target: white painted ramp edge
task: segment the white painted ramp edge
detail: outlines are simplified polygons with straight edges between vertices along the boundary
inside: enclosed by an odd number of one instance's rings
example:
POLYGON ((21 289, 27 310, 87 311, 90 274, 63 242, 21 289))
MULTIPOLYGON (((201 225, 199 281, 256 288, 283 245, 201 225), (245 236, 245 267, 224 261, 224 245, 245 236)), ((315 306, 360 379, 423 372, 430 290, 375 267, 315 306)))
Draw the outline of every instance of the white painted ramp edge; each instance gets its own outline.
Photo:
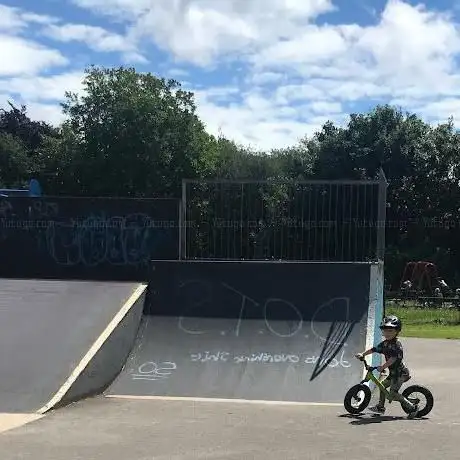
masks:
POLYGON ((137 400, 168 401, 202 402, 215 403, 245 404, 276 405, 299 406, 317 406, 336 407, 343 406, 343 403, 313 402, 282 401, 266 400, 255 400, 224 398, 220 398, 188 397, 160 396, 147 396, 125 395, 105 395, 106 398, 118 399, 137 400))
POLYGON ((140 284, 123 305, 111 321, 106 328, 96 340, 65 382, 48 403, 38 410, 36 414, 43 414, 50 410, 58 403, 59 403, 94 357, 116 328, 147 288, 147 284, 140 284))

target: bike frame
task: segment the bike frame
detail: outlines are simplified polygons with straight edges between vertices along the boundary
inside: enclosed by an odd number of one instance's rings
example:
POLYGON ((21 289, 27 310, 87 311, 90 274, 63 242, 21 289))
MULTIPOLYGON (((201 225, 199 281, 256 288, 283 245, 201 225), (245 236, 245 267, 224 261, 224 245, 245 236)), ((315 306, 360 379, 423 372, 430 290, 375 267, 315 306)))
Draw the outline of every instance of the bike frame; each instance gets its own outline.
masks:
POLYGON ((385 374, 385 378, 378 378, 373 373, 380 366, 369 366, 364 357, 356 357, 363 362, 366 372, 365 376, 360 382, 349 389, 344 400, 345 407, 350 413, 355 414, 363 409, 355 409, 351 407, 352 400, 360 401, 359 392, 366 393, 360 403, 360 407, 364 404, 366 408, 371 399, 370 396, 377 387, 384 395, 386 400, 390 402, 397 400, 400 401, 404 411, 409 414, 412 418, 416 416, 425 416, 432 410, 433 404, 433 396, 428 388, 418 385, 410 385, 401 393, 400 391, 394 392, 386 388, 385 381, 389 378, 391 373, 385 373, 381 372, 380 377, 385 374), (421 410, 417 407, 420 402, 419 398, 410 398, 409 396, 415 392, 420 392, 427 397, 427 406, 421 410), (375 388, 370 388, 369 382, 375 383, 375 388), (418 412, 412 412, 415 408, 418 412), (409 409, 409 403, 411 406, 409 409))
POLYGON ((362 359, 363 362, 367 371, 366 375, 360 384, 367 384, 371 380, 379 389, 379 390, 385 394, 387 400, 391 403, 394 399, 391 395, 390 391, 382 384, 388 378, 388 374, 385 374, 385 377, 381 379, 377 378, 373 373, 374 370, 376 370, 376 367, 369 366, 365 360, 366 359, 362 359))

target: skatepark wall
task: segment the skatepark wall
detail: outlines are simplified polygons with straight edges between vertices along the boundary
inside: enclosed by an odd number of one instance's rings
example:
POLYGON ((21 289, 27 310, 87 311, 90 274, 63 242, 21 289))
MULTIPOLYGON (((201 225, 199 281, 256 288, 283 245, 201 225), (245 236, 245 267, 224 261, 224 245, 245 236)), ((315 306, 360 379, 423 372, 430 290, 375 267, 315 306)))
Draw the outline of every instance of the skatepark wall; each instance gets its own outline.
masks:
MULTIPOLYGON (((364 263, 293 262, 289 261, 240 261, 172 260, 167 261, 157 260, 152 262, 152 268, 145 313, 149 315, 215 317, 227 317, 262 318, 265 302, 265 310, 269 310, 272 303, 284 303, 284 309, 271 308, 278 319, 283 319, 283 312, 298 310, 311 319, 314 317, 313 304, 338 299, 347 299, 348 317, 355 322, 361 321, 363 313, 367 316, 368 343, 373 342, 379 335, 378 325, 383 315, 383 264, 378 262, 364 263), (291 305, 295 299, 299 304, 291 305)), ((326 320, 336 320, 340 318, 339 310, 329 308, 326 320)))
POLYGON ((82 197, 25 197, 9 196, 0 198, 0 278, 81 280, 104 281, 148 281, 150 274, 150 260, 155 259, 177 259, 179 255, 179 211, 180 201, 175 199, 90 198, 82 197))
MULTIPOLYGON (((366 315, 366 341, 363 346, 370 347, 382 340, 379 325, 384 313, 383 287, 384 283, 384 266, 383 262, 361 263, 295 262, 283 261, 195 261, 191 260, 173 261, 152 261, 152 277, 149 285, 145 311, 147 315, 220 317, 247 318, 261 318, 263 314, 263 307, 273 299, 284 302, 285 310, 292 314, 292 307, 290 300, 295 299, 299 304, 309 303, 309 307, 293 306, 300 310, 304 320, 318 319, 311 310, 316 301, 317 305, 336 299, 346 298, 348 302, 348 319, 355 324, 363 319, 360 315, 366 315), (248 297, 246 292, 251 292, 254 297, 248 297), (363 295, 363 290, 367 290, 367 295, 363 295), (243 305, 244 311, 239 310, 243 305), (259 304, 257 308, 255 298, 259 304)), ((325 320, 338 321, 342 318, 340 311, 329 309, 330 314, 325 320)), ((276 308, 278 319, 283 319, 283 309, 276 308)), ((375 354, 374 362, 379 359, 375 354)))
POLYGON ((37 412, 43 413, 93 395, 99 394, 113 381, 123 368, 136 340, 144 309, 147 290, 147 284, 141 284, 123 306, 118 314, 101 335, 84 357, 67 381, 48 403, 37 412))
MULTIPOLYGON (((149 300, 146 305, 146 314, 155 316, 234 318, 239 322, 246 319, 263 319, 269 326, 271 321, 285 321, 310 323, 312 328, 320 328, 322 324, 332 324, 328 334, 342 334, 344 342, 351 337, 357 353, 379 342, 381 338, 378 326, 383 316, 383 263, 345 263, 249 261, 190 261, 153 261, 152 276, 149 288, 149 300), (347 328, 339 330, 339 323, 347 323, 347 328)), ((372 359, 375 364, 380 357, 373 354, 372 359)))

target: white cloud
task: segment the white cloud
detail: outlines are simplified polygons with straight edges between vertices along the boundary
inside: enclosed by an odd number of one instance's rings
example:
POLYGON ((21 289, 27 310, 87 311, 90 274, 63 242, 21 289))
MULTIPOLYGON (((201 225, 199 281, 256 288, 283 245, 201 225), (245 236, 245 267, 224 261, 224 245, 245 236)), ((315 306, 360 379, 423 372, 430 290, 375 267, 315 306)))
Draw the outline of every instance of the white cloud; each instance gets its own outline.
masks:
POLYGON ((338 79, 341 84, 345 80, 349 89, 353 87, 354 98, 369 97, 369 91, 386 94, 405 91, 408 86, 423 87, 426 95, 431 89, 433 81, 443 79, 457 67, 453 59, 460 50, 460 37, 458 29, 445 14, 429 12, 420 6, 415 7, 398 0, 389 0, 378 25, 364 27, 355 25, 343 26, 308 26, 303 33, 288 40, 268 47, 254 59, 258 69, 273 69, 282 67, 307 79, 318 76, 338 79))
POLYGON ((26 27, 28 23, 48 24, 54 22, 56 19, 50 16, 36 14, 25 12, 21 9, 0 4, 0 31, 7 31, 10 33, 16 33, 20 30, 26 27))
POLYGON ((2 58, 0 62, 0 77, 5 76, 32 75, 51 68, 67 65, 68 61, 67 58, 57 50, 46 47, 26 37, 22 36, 28 32, 30 24, 50 24, 56 21, 56 18, 49 16, 37 14, 25 11, 19 8, 6 6, 0 4, 0 55, 2 58))
POLYGON ((273 96, 275 101, 280 104, 285 104, 294 103, 307 100, 322 100, 328 98, 327 89, 323 87, 319 82, 311 82, 313 83, 301 84, 287 84, 278 86, 273 96))
POLYGON ((31 76, 26 76, 0 79, 0 106, 5 108, 7 100, 18 106, 24 103, 27 107, 27 111, 29 118, 37 120, 43 120, 55 126, 59 125, 65 118, 59 103, 65 99, 65 92, 68 91, 82 93, 83 87, 82 83, 84 75, 82 71, 75 71, 47 77, 31 76))
POLYGON ((55 104, 49 104, 36 102, 32 102, 27 105, 27 113, 29 117, 33 120, 41 120, 45 121, 54 126, 58 126, 65 120, 65 116, 62 111, 62 109, 59 105, 55 104))
MULTIPOLYGON (((72 3, 83 8, 89 9, 95 13, 102 14, 123 21, 131 20, 148 11, 152 1, 150 0, 71 0, 72 3)), ((175 0, 171 0, 172 3, 175 0)))
POLYGON ((30 77, 19 77, 4 79, 0 79, 0 92, 15 94, 20 94, 22 99, 33 102, 38 101, 63 101, 66 91, 77 92, 81 92, 82 88, 82 80, 84 76, 82 71, 65 73, 47 77, 40 77, 36 76, 30 77))
POLYGON ((0 5, 0 30, 5 31, 12 31, 24 25, 24 22, 20 16, 18 9, 10 7, 4 5, 0 5))
POLYGON ((188 77, 190 74, 191 73, 187 70, 179 68, 170 68, 166 70, 168 77, 173 78, 177 78, 188 77))
POLYGON ((346 102, 353 102, 358 101, 364 98, 368 99, 379 98, 391 95, 392 89, 383 85, 379 85, 378 82, 369 81, 364 78, 358 78, 354 80, 326 79, 313 79, 312 84, 319 87, 332 98, 334 98, 346 102))
POLYGON ((284 74, 279 72, 272 72, 269 71, 265 72, 259 72, 250 74, 246 80, 248 83, 259 84, 272 84, 283 81, 286 78, 284 74))
POLYGON ((442 121, 446 121, 451 115, 455 120, 460 121, 460 97, 458 98, 446 98, 441 100, 430 102, 419 107, 418 112, 427 118, 431 120, 442 121))
MULTIPOLYGON (((58 104, 27 101, 26 108, 27 106, 27 115, 33 120, 38 120, 47 122, 55 126, 57 126, 64 121, 64 115, 61 108, 58 104)), ((20 107, 25 102, 22 98, 0 91, 0 107, 9 109, 8 102, 12 104, 16 107, 20 107)))
POLYGON ((249 1, 235 0, 226 0, 217 2, 213 0, 162 0, 151 2, 144 0, 72 0, 78 5, 109 16, 120 18, 125 14, 125 19, 132 21, 131 35, 137 40, 150 38, 161 48, 172 53, 177 59, 205 66, 212 65, 214 60, 224 54, 240 56, 259 50, 262 45, 271 43, 276 40, 291 36, 303 28, 303 22, 311 20, 320 14, 334 10, 331 0, 253 0, 249 1))
POLYGON ((58 51, 44 47, 35 42, 17 37, 9 36, 11 35, 0 34, 0 55, 2 58, 0 61, 0 76, 32 75, 43 70, 66 65, 70 61, 58 51))
POLYGON ((283 67, 287 64, 288 67, 294 67, 300 64, 313 63, 317 64, 326 63, 343 55, 348 52, 350 45, 352 39, 358 35, 360 28, 351 26, 325 26, 321 27, 314 25, 306 25, 302 33, 289 40, 283 41, 279 41, 263 49, 258 55, 254 56, 253 60, 257 67, 283 67))
POLYGON ((396 79, 404 78, 406 82, 410 79, 417 78, 424 84, 432 80, 435 76, 452 70, 454 55, 460 51, 460 37, 458 29, 450 20, 448 15, 426 11, 422 6, 413 7, 398 0, 390 0, 378 26, 364 29, 358 43, 358 50, 362 50, 371 56, 380 77, 384 77, 394 84, 396 79))
POLYGON ((146 59, 138 52, 136 44, 131 41, 128 37, 108 31, 100 27, 81 24, 68 24, 64 23, 58 18, 46 15, 42 15, 31 12, 15 7, 11 7, 0 4, 0 32, 6 33, 10 36, 23 36, 30 32, 32 26, 38 26, 34 31, 36 36, 44 36, 53 40, 66 43, 73 41, 78 41, 86 44, 91 49, 97 52, 121 52, 125 62, 146 63, 146 59))
POLYGON ((46 15, 41 15, 33 13, 24 12, 21 16, 23 20, 27 23, 33 23, 42 25, 51 24, 58 22, 59 22, 59 19, 55 17, 46 15))
MULTIPOLYGON (((266 96, 261 87, 239 94, 241 100, 232 102, 216 100, 216 91, 199 90, 195 92, 199 113, 205 123, 208 130, 216 135, 221 131, 230 138, 238 142, 267 150, 284 147, 321 128, 322 123, 327 119, 340 121, 342 115, 337 104, 324 105, 321 118, 315 111, 315 107, 306 105, 301 107, 294 107, 266 96)), ((235 96, 235 88, 219 88, 218 93, 222 95, 227 94, 235 96)))
POLYGON ((42 33, 51 38, 58 41, 65 42, 77 41, 84 42, 87 46, 95 51, 102 52, 122 52, 129 60, 137 62, 147 62, 137 51, 136 45, 122 35, 110 32, 100 27, 78 24, 63 24, 61 25, 49 25, 42 33))
POLYGON ((320 101, 313 101, 309 106, 312 112, 321 114, 328 113, 333 114, 338 113, 342 113, 343 109, 342 104, 338 102, 320 101))

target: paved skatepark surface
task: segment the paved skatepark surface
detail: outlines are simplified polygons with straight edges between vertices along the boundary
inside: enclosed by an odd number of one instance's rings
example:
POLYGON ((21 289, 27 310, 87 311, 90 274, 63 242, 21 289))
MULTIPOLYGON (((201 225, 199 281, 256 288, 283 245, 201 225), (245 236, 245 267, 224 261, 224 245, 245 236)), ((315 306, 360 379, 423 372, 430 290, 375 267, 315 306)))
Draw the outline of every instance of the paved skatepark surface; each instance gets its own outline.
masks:
MULTIPOLYGON (((374 417, 368 414, 357 417, 347 416, 342 407, 246 404, 186 401, 121 400, 98 397, 83 401, 51 413, 42 419, 0 435, 0 448, 3 460, 62 460, 78 460, 82 458, 141 460, 247 459, 254 460, 290 460, 308 458, 319 460, 335 460, 369 458, 380 460, 404 458, 443 460, 458 460, 458 439, 460 435, 460 368, 458 361, 460 341, 403 339, 408 364, 414 376, 411 382, 427 385, 435 395, 435 407, 426 419, 408 420, 397 403, 390 405, 386 415, 374 417)), ((342 396, 347 389, 344 385, 341 391, 342 396)))
POLYGON ((52 398, 69 376, 92 345, 116 314, 138 285, 134 283, 114 283, 100 282, 24 280, 0 279, 0 413, 28 413, 37 411, 52 398))

